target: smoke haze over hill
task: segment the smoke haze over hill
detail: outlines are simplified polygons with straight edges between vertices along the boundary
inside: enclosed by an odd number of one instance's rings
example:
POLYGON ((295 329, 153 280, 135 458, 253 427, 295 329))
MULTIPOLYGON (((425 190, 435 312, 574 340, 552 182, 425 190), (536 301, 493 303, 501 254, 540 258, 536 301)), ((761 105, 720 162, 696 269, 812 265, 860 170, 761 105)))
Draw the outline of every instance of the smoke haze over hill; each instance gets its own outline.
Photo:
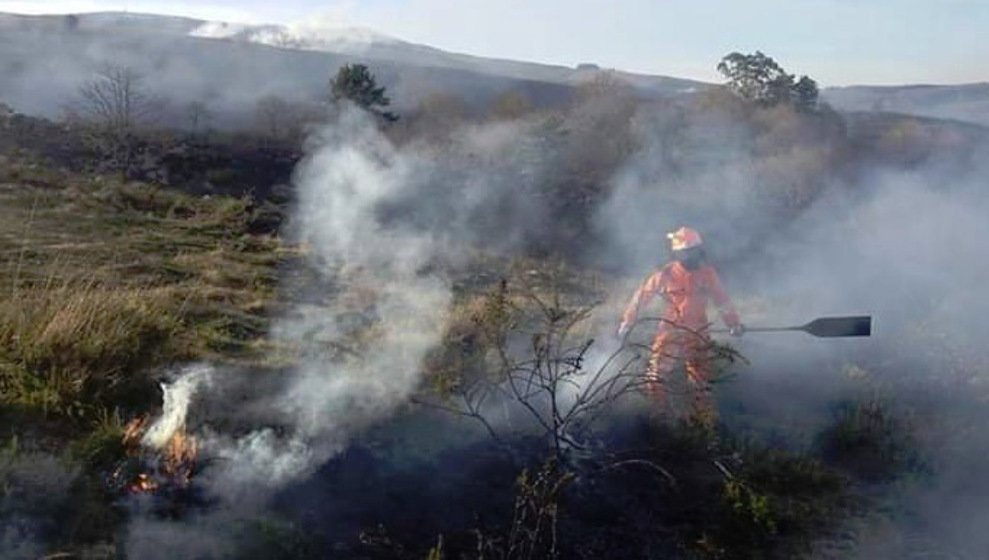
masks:
MULTIPOLYGON (((481 106, 507 91, 520 91, 536 106, 557 105, 570 97, 571 87, 594 76, 596 65, 579 68, 530 63, 458 54, 385 36, 368 29, 327 26, 319 22, 287 26, 231 24, 175 17, 128 14, 86 14, 75 16, 25 16, 0 14, 0 66, 8 77, 0 86, 0 100, 21 112, 58 117, 77 92, 77 88, 105 63, 125 65, 146 76, 149 90, 171 101, 168 120, 175 123, 185 122, 184 106, 191 102, 204 102, 215 116, 214 126, 226 126, 251 119, 259 99, 274 95, 296 103, 323 100, 328 79, 341 64, 360 61, 370 65, 392 94, 397 107, 406 110, 436 92, 456 93, 471 106, 481 106)), ((880 110, 985 123, 983 107, 989 94, 979 83, 967 86, 860 88, 826 88, 822 97, 840 110, 880 110)), ((635 86, 644 97, 684 95, 703 90, 711 84, 688 79, 622 72, 615 75, 635 86)))

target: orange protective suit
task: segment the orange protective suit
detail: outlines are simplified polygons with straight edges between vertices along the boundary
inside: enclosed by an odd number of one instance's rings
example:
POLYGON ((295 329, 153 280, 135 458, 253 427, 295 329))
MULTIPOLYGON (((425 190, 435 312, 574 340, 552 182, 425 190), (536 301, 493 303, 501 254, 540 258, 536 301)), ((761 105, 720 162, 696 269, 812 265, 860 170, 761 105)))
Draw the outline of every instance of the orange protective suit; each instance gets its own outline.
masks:
POLYGON ((709 379, 713 356, 708 327, 707 307, 710 301, 717 306, 725 323, 730 327, 740 326, 740 319, 724 290, 715 269, 705 264, 689 271, 680 261, 673 261, 649 276, 636 292, 624 311, 622 324, 627 327, 635 323, 641 309, 656 295, 661 295, 667 304, 660 318, 652 345, 647 376, 647 390, 661 401, 665 396, 663 385, 679 359, 683 359, 688 379, 693 387, 695 414, 713 414, 714 410, 709 379))

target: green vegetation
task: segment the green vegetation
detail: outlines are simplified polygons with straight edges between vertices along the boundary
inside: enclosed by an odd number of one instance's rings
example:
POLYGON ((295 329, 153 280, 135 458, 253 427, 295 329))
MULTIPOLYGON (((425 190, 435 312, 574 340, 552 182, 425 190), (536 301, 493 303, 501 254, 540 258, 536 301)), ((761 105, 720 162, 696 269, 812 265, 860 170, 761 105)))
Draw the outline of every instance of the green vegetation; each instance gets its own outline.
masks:
POLYGON ((756 50, 756 53, 747 55, 735 52, 726 55, 717 66, 718 71, 727 79, 726 85, 730 91, 747 101, 753 102, 767 107, 783 104, 791 104, 799 110, 810 111, 816 109, 819 95, 817 84, 814 80, 805 75, 797 79, 793 74, 789 74, 772 58, 756 50))
MULTIPOLYGON (((0 300, 0 401, 6 414, 15 414, 31 422, 43 417, 62 427, 64 436, 86 438, 95 422, 98 441, 112 440, 110 425, 120 425, 118 408, 130 414, 146 410, 156 399, 154 381, 148 374, 162 366, 193 359, 248 361, 260 359, 263 334, 275 293, 275 265, 292 256, 275 238, 244 233, 250 217, 250 200, 225 197, 200 198, 148 185, 52 170, 27 159, 12 158, 0 170, 0 284, 5 294, 0 300)), ((17 424, 5 423, 4 433, 18 432, 17 424)))
POLYGON ((0 459, 0 486, 14 491, 0 507, 2 514, 37 520, 45 533, 23 537, 40 542, 66 543, 71 550, 87 550, 101 558, 97 553, 126 519, 104 484, 108 471, 124 456, 123 427, 129 419, 153 410, 160 401, 156 378, 165 367, 195 360, 261 365, 270 358, 264 337, 276 300, 276 267, 295 257, 275 236, 247 234, 256 206, 249 197, 198 197, 152 185, 55 169, 24 152, 4 156, 0 169, 0 434, 7 445, 0 459), (22 475, 25 458, 34 456, 57 457, 71 467, 61 477, 68 501, 22 508, 28 487, 22 475))
POLYGON ((339 69, 337 73, 330 82, 330 91, 331 101, 347 100, 381 117, 386 121, 391 122, 398 120, 398 115, 385 109, 392 102, 385 94, 384 86, 378 86, 375 78, 366 65, 354 63, 345 65, 339 69))

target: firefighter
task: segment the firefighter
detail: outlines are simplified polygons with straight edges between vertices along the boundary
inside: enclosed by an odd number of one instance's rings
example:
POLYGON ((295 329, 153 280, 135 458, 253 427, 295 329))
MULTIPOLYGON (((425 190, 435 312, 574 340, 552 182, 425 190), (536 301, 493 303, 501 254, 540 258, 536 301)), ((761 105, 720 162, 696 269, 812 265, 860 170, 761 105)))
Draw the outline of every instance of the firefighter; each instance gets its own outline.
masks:
POLYGON ((715 269, 707 263, 702 239, 698 232, 685 226, 667 235, 673 256, 670 262, 650 275, 635 293, 624 311, 619 329, 619 336, 624 337, 636 321, 641 309, 657 294, 665 300, 665 309, 660 318, 652 345, 646 378, 646 391, 661 402, 665 401, 665 382, 680 359, 684 360, 687 377, 693 393, 693 414, 697 418, 713 422, 716 416, 710 382, 713 354, 713 347, 709 336, 707 310, 709 301, 715 304, 732 336, 741 336, 746 330, 723 288, 715 269))

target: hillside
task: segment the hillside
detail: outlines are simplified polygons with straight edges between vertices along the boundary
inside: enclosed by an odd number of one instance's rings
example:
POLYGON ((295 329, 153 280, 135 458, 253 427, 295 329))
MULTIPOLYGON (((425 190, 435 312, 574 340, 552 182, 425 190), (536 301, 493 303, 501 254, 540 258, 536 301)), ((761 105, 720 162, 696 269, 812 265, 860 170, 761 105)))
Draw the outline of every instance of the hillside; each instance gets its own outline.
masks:
MULTIPOLYGON (((127 65, 149 77, 148 86, 172 103, 167 120, 174 123, 189 120, 184 107, 191 102, 206 103, 214 117, 214 126, 227 127, 254 114, 258 99, 274 95, 288 100, 309 102, 322 99, 328 77, 344 63, 361 62, 371 65, 392 94, 396 107, 406 110, 437 93, 455 94, 471 108, 480 109, 507 92, 520 93, 537 107, 556 105, 572 97, 572 87, 592 77, 598 70, 592 63, 573 68, 451 53, 425 45, 414 44, 363 29, 259 25, 248 26, 175 17, 117 13, 99 13, 68 16, 23 16, 0 13, 0 69, 6 77, 0 84, 0 99, 23 113, 52 117, 60 114, 76 93, 77 87, 105 62, 127 65)), ((987 124, 989 89, 983 84, 949 86, 823 87, 822 98, 840 111, 882 111, 987 124)), ((707 89, 711 84, 679 78, 618 72, 614 75, 635 86, 643 97, 678 96, 707 89)))
MULTIPOLYGON (((586 71, 452 54, 428 47, 375 36, 371 41, 326 40, 314 46, 309 38, 298 39, 267 27, 219 31, 207 22, 178 18, 116 14, 68 16, 20 16, 0 14, 0 69, 6 77, 0 84, 0 99, 22 113, 57 117, 74 96, 79 85, 107 61, 128 66, 146 76, 148 89, 169 100, 172 122, 185 122, 184 106, 193 101, 206 102, 214 116, 213 126, 226 127, 253 117, 258 99, 274 95, 290 101, 315 101, 323 98, 329 77, 344 63, 362 62, 371 66, 400 109, 409 109, 431 94, 456 93, 469 107, 482 108, 502 93, 518 92, 536 106, 558 105, 572 96, 572 86, 587 77, 586 71)), ((673 94, 697 87, 695 83, 674 78, 623 75, 650 94, 673 94)))
POLYGON ((954 85, 870 86, 855 86, 825 89, 822 94, 824 100, 841 110, 850 111, 873 111, 899 113, 969 122, 989 126, 989 83, 978 83, 974 84, 954 85))

